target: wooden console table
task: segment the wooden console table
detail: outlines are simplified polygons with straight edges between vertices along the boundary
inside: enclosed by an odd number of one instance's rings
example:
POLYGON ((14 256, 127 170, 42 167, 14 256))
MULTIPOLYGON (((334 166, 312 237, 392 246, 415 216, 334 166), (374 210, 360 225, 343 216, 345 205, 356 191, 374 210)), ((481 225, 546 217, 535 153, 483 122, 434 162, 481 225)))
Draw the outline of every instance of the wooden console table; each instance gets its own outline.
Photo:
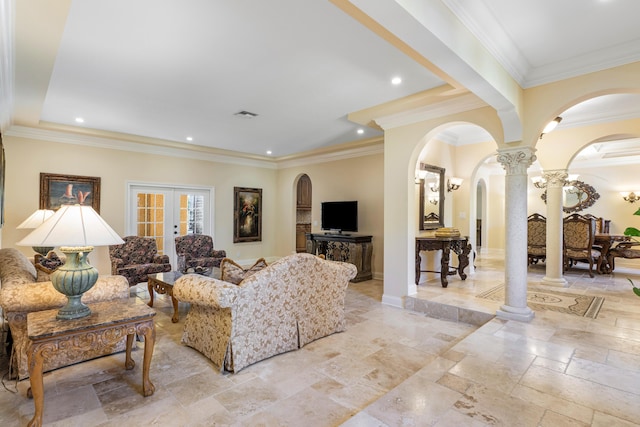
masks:
POLYGON ((27 313, 27 330, 29 341, 27 352, 31 387, 27 393, 34 399, 35 413, 28 426, 41 426, 44 406, 43 371, 43 362, 48 355, 63 350, 69 359, 69 364, 83 361, 83 354, 87 349, 113 347, 126 336, 125 369, 134 369, 135 363, 131 356, 132 345, 136 334, 144 336, 144 348, 142 378, 142 389, 144 397, 151 396, 156 389, 149 379, 149 371, 155 339, 155 329, 153 318, 155 311, 143 304, 134 304, 121 300, 113 300, 88 305, 93 313, 83 318, 70 320, 56 320, 58 309, 27 313))
POLYGON ((442 250, 441 269, 439 272, 441 275, 441 281, 442 287, 447 287, 448 283, 447 275, 451 275, 458 274, 463 281, 468 276, 464 273, 464 269, 469 265, 469 255, 471 251, 471 244, 468 243, 468 237, 463 236, 461 237, 416 237, 415 248, 415 282, 418 286, 421 272, 433 272, 438 273, 438 271, 420 270, 421 260, 420 251, 433 251, 442 250), (451 249, 457 254, 459 259, 459 264, 457 268, 450 268, 449 263, 451 249))
POLYGON ((353 264, 357 267, 357 274, 351 282, 358 282, 372 279, 372 270, 371 266, 372 250, 372 236, 349 234, 334 234, 306 233, 306 251, 313 254, 324 255, 327 260, 341 261, 353 264))

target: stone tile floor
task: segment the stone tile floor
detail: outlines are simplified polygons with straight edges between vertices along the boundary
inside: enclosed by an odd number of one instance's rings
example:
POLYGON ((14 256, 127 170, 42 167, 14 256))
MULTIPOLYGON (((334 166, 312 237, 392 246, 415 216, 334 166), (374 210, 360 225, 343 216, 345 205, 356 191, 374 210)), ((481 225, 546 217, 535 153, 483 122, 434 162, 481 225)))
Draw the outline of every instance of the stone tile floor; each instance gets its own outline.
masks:
MULTIPOLYGON (((596 320, 541 310, 529 324, 490 318, 500 304, 474 296, 504 282, 501 253, 489 254, 476 258, 477 271, 465 281, 452 277, 445 290, 435 278, 420 285, 416 299, 455 306, 482 313, 490 320, 482 326, 428 317, 422 313, 381 305, 382 282, 374 280, 350 285, 346 302, 348 330, 317 341, 295 351, 262 361, 234 374, 217 373, 206 358, 179 342, 187 304, 180 304, 181 323, 171 324, 171 302, 162 295, 156 299, 157 338, 150 376, 156 387, 155 395, 144 399, 140 392, 142 345, 133 354, 137 367, 132 371, 123 370, 124 354, 118 354, 74 365, 45 374, 45 426, 211 426, 215 425, 262 426, 628 426, 640 425, 640 299, 634 295, 625 277, 640 279, 636 271, 618 267, 615 274, 589 278, 585 271, 573 270, 565 275, 570 284, 563 291, 605 296, 604 304, 596 320)), ((7 390, 0 387, 0 426, 25 426, 33 414, 33 402, 26 397, 28 382, 3 381, 7 390)), ((529 273, 529 283, 538 286, 545 267, 532 266, 529 273)), ((149 300, 145 285, 132 289, 132 296, 144 304, 149 300)), ((6 358, 0 361, 0 370, 6 369, 6 358)))

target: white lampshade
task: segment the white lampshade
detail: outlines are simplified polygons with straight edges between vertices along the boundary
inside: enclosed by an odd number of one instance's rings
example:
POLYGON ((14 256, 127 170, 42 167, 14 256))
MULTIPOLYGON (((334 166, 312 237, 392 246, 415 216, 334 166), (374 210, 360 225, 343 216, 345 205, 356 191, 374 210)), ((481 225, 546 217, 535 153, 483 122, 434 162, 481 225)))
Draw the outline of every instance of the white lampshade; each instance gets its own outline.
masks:
POLYGON ((452 177, 450 179, 450 183, 455 186, 459 186, 463 183, 463 179, 462 178, 452 177))
POLYGON ((54 210, 40 209, 33 213, 25 220, 15 228, 20 229, 34 229, 41 225, 44 221, 51 217, 54 213, 54 210))
POLYGON ((105 222, 91 206, 85 206, 77 205, 64 205, 51 217, 28 235, 16 244, 26 246, 60 246, 71 247, 104 246, 124 243, 120 236, 105 222))

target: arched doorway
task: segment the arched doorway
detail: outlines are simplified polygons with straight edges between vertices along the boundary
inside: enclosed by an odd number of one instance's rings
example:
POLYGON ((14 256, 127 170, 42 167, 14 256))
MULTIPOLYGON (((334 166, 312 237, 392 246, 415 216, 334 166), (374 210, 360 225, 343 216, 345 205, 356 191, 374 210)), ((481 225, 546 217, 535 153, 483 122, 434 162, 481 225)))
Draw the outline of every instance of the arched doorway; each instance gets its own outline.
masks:
POLYGON ((296 252, 306 252, 306 233, 311 233, 311 219, 312 197, 312 186, 310 178, 304 173, 299 179, 297 184, 296 195, 296 252))

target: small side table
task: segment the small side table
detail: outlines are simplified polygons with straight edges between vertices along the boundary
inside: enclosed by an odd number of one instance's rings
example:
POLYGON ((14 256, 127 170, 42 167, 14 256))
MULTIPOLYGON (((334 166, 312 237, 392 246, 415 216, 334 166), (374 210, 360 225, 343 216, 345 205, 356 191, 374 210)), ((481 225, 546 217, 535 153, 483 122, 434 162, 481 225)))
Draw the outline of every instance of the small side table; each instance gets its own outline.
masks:
POLYGON ((82 361, 85 350, 98 347, 105 348, 114 345, 126 336, 126 346, 125 367, 128 371, 134 368, 135 363, 131 356, 132 345, 136 334, 143 335, 145 344, 144 349, 142 377, 142 389, 144 397, 151 396, 156 388, 149 379, 149 371, 155 340, 154 310, 146 306, 121 300, 113 300, 88 305, 93 313, 83 318, 70 320, 56 320, 57 309, 28 313, 27 318, 27 331, 29 342, 27 351, 31 389, 27 392, 34 398, 35 413, 28 426, 41 426, 44 406, 43 371, 43 360, 49 355, 63 349, 69 357, 69 364, 82 361))
MULTIPOLYGON (((174 312, 172 318, 172 322, 176 324, 179 320, 178 305, 178 300, 173 295, 173 286, 178 278, 182 277, 183 273, 176 271, 172 271, 168 272, 158 273, 148 275, 148 290, 150 298, 148 305, 149 307, 153 307, 154 301, 154 291, 161 295, 165 294, 171 297, 174 312)), ((218 267, 212 267, 203 275, 218 279, 220 278, 221 272, 218 267)))
POLYGON ((153 307, 154 299, 154 291, 161 295, 166 294, 171 297, 174 312, 171 321, 176 324, 179 320, 178 305, 178 300, 173 295, 173 286, 176 280, 183 275, 181 272, 175 271, 169 271, 171 272, 157 273, 148 275, 148 290, 150 298, 148 305, 149 307, 153 307))

